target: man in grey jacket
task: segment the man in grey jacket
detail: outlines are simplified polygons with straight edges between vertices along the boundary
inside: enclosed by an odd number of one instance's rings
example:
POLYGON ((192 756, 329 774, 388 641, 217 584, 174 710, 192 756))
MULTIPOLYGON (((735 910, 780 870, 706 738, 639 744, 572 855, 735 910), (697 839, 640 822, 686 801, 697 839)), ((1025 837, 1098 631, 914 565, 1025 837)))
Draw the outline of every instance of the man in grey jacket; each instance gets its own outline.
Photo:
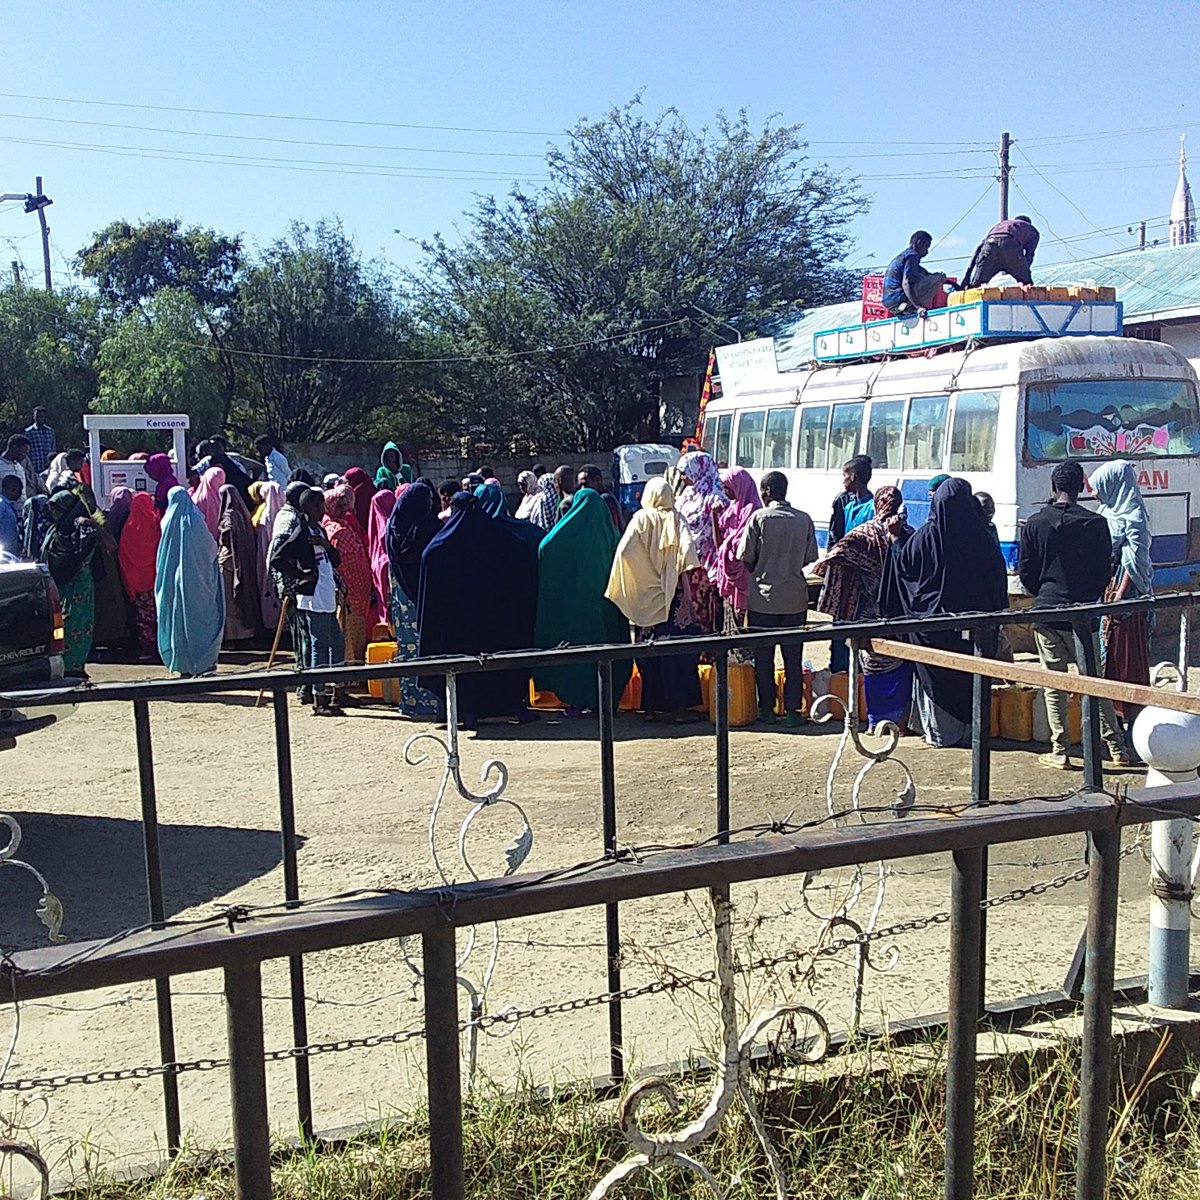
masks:
MULTIPOLYGON (((765 507, 754 512, 748 522, 737 554, 752 574, 748 592, 748 626, 753 629, 795 628, 805 622, 808 604, 808 585, 803 569, 818 557, 814 525, 809 515, 787 504, 787 479, 781 472, 771 471, 764 475, 759 486, 765 507)), ((770 724, 775 722, 775 645, 755 650, 755 666, 760 721, 770 724)), ((802 651, 800 645, 782 647, 784 672, 785 723, 791 727, 800 723, 798 713, 802 700, 802 651)))

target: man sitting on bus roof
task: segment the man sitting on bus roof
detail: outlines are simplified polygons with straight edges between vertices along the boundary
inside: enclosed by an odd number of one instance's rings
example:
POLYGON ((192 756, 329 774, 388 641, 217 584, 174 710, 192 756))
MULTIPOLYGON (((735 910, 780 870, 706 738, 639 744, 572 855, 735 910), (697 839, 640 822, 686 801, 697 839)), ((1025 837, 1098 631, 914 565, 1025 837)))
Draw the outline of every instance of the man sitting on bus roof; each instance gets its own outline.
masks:
POLYGON ((919 229, 910 238, 908 248, 891 261, 884 276, 882 299, 884 305, 894 316, 923 315, 933 302, 946 277, 945 273, 932 273, 922 267, 919 262, 931 250, 932 238, 928 232, 919 229))
POLYGON ((1041 236, 1028 215, 1019 215, 1011 219, 1002 220, 991 229, 975 250, 962 284, 963 289, 982 286, 998 274, 1006 273, 1019 283, 1032 284, 1031 266, 1041 236))

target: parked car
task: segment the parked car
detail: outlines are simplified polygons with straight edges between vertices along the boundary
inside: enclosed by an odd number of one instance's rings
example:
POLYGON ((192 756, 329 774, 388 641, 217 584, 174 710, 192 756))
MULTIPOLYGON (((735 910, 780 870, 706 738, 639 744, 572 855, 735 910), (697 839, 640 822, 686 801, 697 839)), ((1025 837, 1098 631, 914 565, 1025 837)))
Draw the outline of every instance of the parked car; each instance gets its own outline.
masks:
POLYGON ((64 635, 59 594, 46 566, 18 561, 0 552, 0 749, 13 747, 16 737, 48 727, 75 710, 70 695, 84 681, 65 677, 63 659, 64 635), (47 697, 61 698, 61 705, 30 704, 47 697))

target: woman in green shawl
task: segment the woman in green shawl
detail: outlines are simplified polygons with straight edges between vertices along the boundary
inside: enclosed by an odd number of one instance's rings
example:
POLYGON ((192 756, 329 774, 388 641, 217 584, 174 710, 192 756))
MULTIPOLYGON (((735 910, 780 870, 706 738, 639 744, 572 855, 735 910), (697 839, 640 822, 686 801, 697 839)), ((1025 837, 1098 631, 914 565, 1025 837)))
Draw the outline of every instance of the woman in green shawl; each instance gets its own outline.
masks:
POLYGON ((403 466, 403 456, 399 446, 395 443, 390 441, 385 444, 380 457, 380 465, 374 478, 374 485, 377 490, 387 489, 394 491, 401 481, 401 474, 403 466))
MULTIPOLYGON (((569 511, 540 543, 538 595, 534 642, 538 648, 605 643, 623 643, 629 641, 629 625, 622 612, 604 596, 619 538, 602 495, 590 488, 579 488, 569 511)), ((598 709, 598 678, 594 663, 571 666, 540 667, 535 672, 536 690, 553 692, 569 706, 567 716, 580 717, 583 709, 598 709)), ((613 701, 623 693, 631 672, 630 660, 613 662, 613 701)))
POLYGON ((95 593, 91 563, 97 540, 97 526, 88 515, 85 504, 72 491, 58 490, 50 498, 46 507, 51 522, 41 549, 41 561, 46 563, 59 592, 64 624, 64 669, 69 675, 86 675, 84 667, 91 649, 95 611, 95 593))

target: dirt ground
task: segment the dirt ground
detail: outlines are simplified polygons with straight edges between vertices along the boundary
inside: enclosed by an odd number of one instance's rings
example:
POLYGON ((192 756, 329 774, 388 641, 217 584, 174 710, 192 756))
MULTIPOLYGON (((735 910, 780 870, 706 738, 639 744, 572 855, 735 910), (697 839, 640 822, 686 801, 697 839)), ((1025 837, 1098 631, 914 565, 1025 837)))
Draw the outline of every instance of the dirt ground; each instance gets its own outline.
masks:
MULTIPOLYGON (((283 896, 271 712, 248 696, 226 695, 191 704, 165 702, 151 707, 168 914, 209 915, 218 904, 275 902, 283 896)), ((5 753, 6 806, 23 826, 21 856, 43 871, 66 908, 65 933, 73 940, 101 937, 146 920, 133 720, 129 704, 87 704, 70 719, 5 753)), ((404 764, 404 742, 421 729, 378 704, 326 721, 293 706, 292 733, 302 895, 312 898, 369 887, 416 887, 436 882, 426 832, 440 766, 404 764)), ((597 724, 550 715, 531 727, 488 724, 463 742, 464 774, 470 784, 486 758, 502 758, 512 775, 508 793, 529 813, 535 839, 527 870, 591 860, 602 848, 597 724)), ((58 1175, 127 1167, 158 1158, 163 1145, 161 1082, 154 1079, 0 1094, 0 1113, 42 1147, 58 1175)), ((692 843, 714 831, 714 741, 710 724, 663 729, 626 714, 617 723, 619 837, 627 844, 692 843)), ((153 986, 149 984, 23 1005, 9 1080, 158 1062, 153 986)), ((604 992, 603 912, 597 908, 505 925, 487 1005, 490 1012, 604 992)), ((397 944, 385 943, 309 957, 305 962, 310 1041, 360 1036, 421 1025, 419 990, 397 944)), ((733 825, 820 815, 839 728, 810 725, 799 730, 735 729, 731 740, 733 825)), ((1010 997, 1060 985, 1084 923, 1085 886, 1077 883, 993 910, 988 929, 988 998, 1010 997)), ((317 1129, 327 1130, 377 1118, 422 1096, 424 1042, 324 1055, 311 1060, 317 1129)), ((523 1020, 479 1041, 479 1069, 503 1081, 523 1072, 539 1080, 578 1078, 607 1070, 607 1009, 595 1007, 546 1019, 523 1020)), ((627 985, 711 966, 706 896, 694 894, 621 906, 627 985)), ((897 938, 894 969, 867 971, 865 1021, 939 1011, 946 1005, 946 928, 942 925, 897 938)), ((634 1000, 624 1006, 628 1061, 636 1068, 679 1058, 712 1042, 715 1012, 704 988, 634 1000)), ((798 879, 736 888, 738 953, 744 957, 816 942, 822 922, 803 907, 798 879)), ((789 971, 742 980, 746 1011, 784 997, 813 1004, 836 1028, 848 1022, 854 963, 845 953, 804 979, 789 971)), ((202 974, 174 980, 176 1038, 180 1060, 226 1054, 219 976, 202 974)), ((879 927, 948 908, 948 860, 944 856, 892 864, 878 921, 879 927)), ((1083 840, 1074 837, 999 847, 991 855, 990 893, 1046 879, 1080 866, 1083 840)), ((179 1087, 187 1141, 197 1148, 229 1144, 227 1075, 217 1070, 183 1074, 179 1087)), ((964 800, 969 788, 969 751, 933 751, 911 737, 897 753, 912 770, 921 803, 964 800)), ((1117 975, 1145 971, 1148 870, 1136 852, 1125 860, 1117 975)), ((994 795, 1060 794, 1080 780, 1038 765, 1038 747, 1001 745, 993 757, 994 795)), ((5 948, 45 944, 33 913, 38 889, 23 871, 0 871, 0 910, 5 948)), ((471 831, 472 864, 482 877, 499 873, 516 826, 505 810, 488 810, 471 831)), ((291 1045, 286 965, 267 964, 264 980, 268 1048, 291 1045)), ((284 1137, 294 1132, 293 1066, 270 1066, 271 1124, 284 1137)), ((903 783, 897 768, 884 766, 864 784, 864 804, 887 804, 903 783)), ((453 867, 457 829, 469 806, 453 795, 446 801, 438 843, 453 867)), ((843 873, 817 879, 808 893, 813 909, 824 912, 853 881, 843 873)), ((483 928, 462 973, 478 981, 485 966, 492 932, 483 928)), ((835 795, 844 807, 861 760, 850 758, 839 769, 835 795)), ((854 918, 868 920, 879 871, 871 867, 854 918)), ((150 676, 140 668, 100 665, 99 680, 150 676)), ((6 1043, 13 1018, 6 1007, 0 1039, 6 1043)), ((888 966, 887 941, 873 957, 888 966)))

